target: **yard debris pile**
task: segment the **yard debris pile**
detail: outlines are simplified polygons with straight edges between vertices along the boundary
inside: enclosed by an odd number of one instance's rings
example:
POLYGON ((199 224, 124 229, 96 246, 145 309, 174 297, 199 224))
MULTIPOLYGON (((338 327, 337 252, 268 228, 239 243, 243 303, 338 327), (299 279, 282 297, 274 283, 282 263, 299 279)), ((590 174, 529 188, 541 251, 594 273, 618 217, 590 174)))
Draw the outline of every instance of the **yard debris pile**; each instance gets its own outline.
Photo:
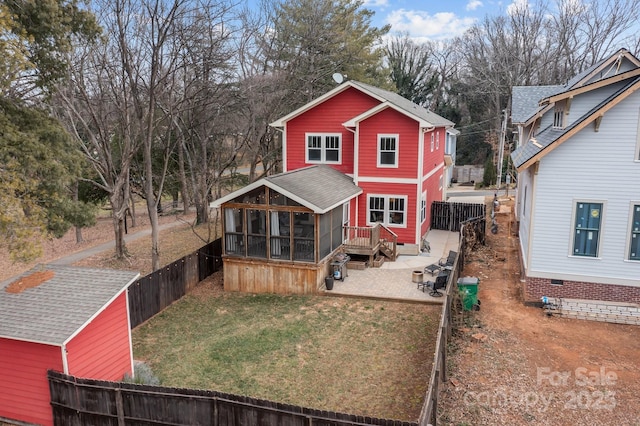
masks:
POLYGON ((497 215, 498 234, 487 234, 487 245, 478 247, 467 256, 462 275, 480 277, 479 297, 482 301, 482 310, 464 315, 465 323, 457 329, 451 341, 452 352, 448 359, 448 381, 444 384, 439 403, 438 425, 566 425, 587 424, 591 425, 636 424, 640 414, 640 371, 636 358, 640 350, 636 326, 603 323, 546 316, 543 309, 525 306, 522 302, 518 255, 519 240, 512 233, 513 213, 506 215, 497 215))

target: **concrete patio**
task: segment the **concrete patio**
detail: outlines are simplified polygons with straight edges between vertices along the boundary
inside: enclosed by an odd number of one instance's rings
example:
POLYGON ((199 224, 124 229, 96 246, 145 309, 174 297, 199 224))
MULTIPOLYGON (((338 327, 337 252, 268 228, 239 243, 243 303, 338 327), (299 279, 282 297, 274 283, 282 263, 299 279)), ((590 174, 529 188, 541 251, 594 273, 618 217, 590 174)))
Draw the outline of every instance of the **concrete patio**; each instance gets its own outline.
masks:
MULTIPOLYGON (((424 292, 417 288, 417 284, 412 281, 412 271, 422 271, 425 266, 438 262, 442 258, 447 256, 449 250, 459 251, 459 233, 439 230, 431 230, 426 237, 431 249, 430 252, 414 256, 406 255, 399 256, 395 262, 386 262, 379 268, 369 267, 363 270, 348 269, 348 276, 342 281, 336 280, 332 290, 326 290, 324 293, 339 296, 352 296, 423 303, 433 303, 438 304, 442 303, 442 297, 431 297, 428 291, 424 292)), ((435 277, 427 273, 423 279, 433 281, 435 277)))

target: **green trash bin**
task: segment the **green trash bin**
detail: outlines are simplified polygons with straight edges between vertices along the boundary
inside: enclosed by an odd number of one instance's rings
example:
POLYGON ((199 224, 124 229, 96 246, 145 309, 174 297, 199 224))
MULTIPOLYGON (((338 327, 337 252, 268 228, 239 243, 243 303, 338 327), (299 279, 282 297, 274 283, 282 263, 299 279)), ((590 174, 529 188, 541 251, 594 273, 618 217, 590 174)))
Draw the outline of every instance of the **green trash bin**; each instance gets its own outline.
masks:
POLYGON ((478 300, 478 289, 479 279, 476 277, 463 277, 458 279, 457 284, 462 300, 463 309, 466 311, 470 311, 474 309, 474 306, 479 305, 478 300))

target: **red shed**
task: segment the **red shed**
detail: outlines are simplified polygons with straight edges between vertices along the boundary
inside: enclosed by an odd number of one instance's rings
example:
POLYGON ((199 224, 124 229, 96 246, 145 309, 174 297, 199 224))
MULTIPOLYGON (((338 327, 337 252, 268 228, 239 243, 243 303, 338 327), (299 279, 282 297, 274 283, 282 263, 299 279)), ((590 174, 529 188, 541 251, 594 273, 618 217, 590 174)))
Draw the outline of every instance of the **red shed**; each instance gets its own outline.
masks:
POLYGON ((52 369, 72 375, 103 380, 121 380, 124 375, 133 373, 133 363, 127 289, 139 276, 136 272, 82 268, 56 265, 41 265, 16 279, 12 279, 0 284, 0 419, 47 425, 53 425, 47 370, 52 369))

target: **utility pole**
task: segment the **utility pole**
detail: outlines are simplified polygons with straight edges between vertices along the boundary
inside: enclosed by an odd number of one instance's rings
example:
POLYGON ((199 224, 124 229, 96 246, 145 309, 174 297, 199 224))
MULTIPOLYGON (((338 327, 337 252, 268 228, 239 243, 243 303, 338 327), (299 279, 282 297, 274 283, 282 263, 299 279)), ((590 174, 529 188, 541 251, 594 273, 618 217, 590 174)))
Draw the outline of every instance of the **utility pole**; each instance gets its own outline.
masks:
POLYGON ((496 191, 499 191, 502 181, 502 170, 504 150, 504 146, 506 134, 506 129, 508 117, 508 108, 502 110, 503 115, 502 119, 502 123, 500 136, 498 152, 497 173, 496 191))

